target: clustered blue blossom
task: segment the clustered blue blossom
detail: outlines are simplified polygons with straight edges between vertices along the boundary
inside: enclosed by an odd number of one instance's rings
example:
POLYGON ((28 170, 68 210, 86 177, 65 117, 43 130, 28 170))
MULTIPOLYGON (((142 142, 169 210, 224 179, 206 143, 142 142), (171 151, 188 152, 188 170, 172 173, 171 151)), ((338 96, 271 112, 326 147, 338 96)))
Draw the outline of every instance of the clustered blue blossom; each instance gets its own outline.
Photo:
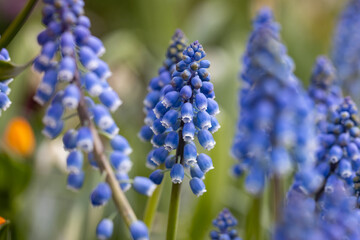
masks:
POLYGON ((316 111, 316 120, 317 128, 319 132, 325 132, 327 125, 327 118, 329 111, 333 110, 341 103, 342 99, 342 95, 340 87, 336 83, 336 71, 331 61, 327 57, 323 56, 319 56, 316 60, 312 73, 308 93, 310 97, 313 101, 315 105, 316 111))
POLYGON ((360 49, 360 33, 358 30, 360 26, 360 0, 348 0, 347 4, 340 17, 334 36, 333 43, 332 60, 337 71, 340 84, 342 85, 346 93, 350 94, 358 105, 360 102, 359 92, 360 90, 360 57, 359 53, 360 49))
MULTIPOLYGON (((8 85, 12 82, 13 78, 5 80, 1 82, 0 83, 0 117, 3 110, 4 111, 8 109, 11 104, 11 101, 8 96, 11 90, 8 85)), ((10 57, 8 52, 4 47, 0 52, 0 61, 4 61, 8 62, 10 61, 10 57)))
POLYGON ((347 190, 343 182, 339 181, 334 185, 332 189, 325 192, 317 202, 314 199, 307 196, 299 189, 293 189, 289 192, 286 205, 284 209, 283 216, 281 220, 276 227, 273 237, 274 240, 299 240, 314 239, 321 240, 356 239, 360 239, 360 210, 356 208, 356 199, 347 190))
POLYGON ((144 104, 144 112, 146 116, 144 120, 145 125, 141 129, 138 135, 141 140, 146 141, 151 141, 154 135, 154 134, 151 128, 153 123, 156 118, 155 114, 153 110, 156 105, 161 99, 160 99, 163 94, 163 88, 168 85, 171 81, 171 74, 175 69, 176 65, 182 58, 184 49, 185 49, 187 44, 187 40, 183 32, 179 29, 177 29, 172 37, 166 53, 166 58, 164 62, 163 61, 163 66, 159 68, 158 72, 158 76, 152 79, 151 80, 148 87, 148 93, 143 102, 144 104))
POLYGON ((236 229, 233 228, 237 225, 237 221, 228 209, 224 208, 219 214, 216 219, 213 220, 213 225, 219 229, 218 231, 214 230, 210 232, 210 239, 215 240, 241 240, 236 229))
POLYGON ((331 111, 327 126, 327 131, 319 135, 320 141, 320 145, 317 154, 318 161, 317 168, 319 172, 323 175, 326 180, 324 184, 324 191, 331 190, 340 181, 344 182, 350 192, 353 192, 353 178, 355 177, 355 173, 360 169, 360 133, 357 107, 350 97, 345 97, 342 103, 338 106, 336 110, 331 111))
POLYGON ((207 69, 211 66, 209 60, 202 60, 206 55, 201 44, 197 40, 184 49, 181 55, 180 50, 184 48, 185 40, 182 32, 178 30, 175 34, 170 45, 165 63, 165 67, 160 69, 160 73, 159 77, 153 79, 150 83, 150 91, 144 102, 145 103, 147 115, 145 121, 146 125, 140 132, 140 137, 145 140, 151 140, 154 148, 148 155, 147 160, 147 166, 154 169, 163 164, 167 170, 156 169, 149 177, 156 185, 162 182, 165 171, 169 170, 172 182, 178 184, 182 182, 184 178, 186 169, 189 169, 191 178, 190 183, 190 187, 195 195, 200 196, 206 191, 204 182, 202 180, 207 172, 213 168, 213 164, 211 158, 207 155, 203 153, 198 154, 197 148, 194 142, 196 136, 200 145, 207 150, 213 149, 215 143, 212 134, 218 130, 220 126, 215 116, 219 111, 219 107, 215 99, 214 87, 210 80, 210 75, 207 69), (175 155, 169 153, 176 150, 175 155), (171 80, 167 79, 171 73, 171 80))
MULTIPOLYGON (((41 52, 34 62, 33 68, 44 75, 34 98, 41 105, 50 102, 43 119, 45 126, 43 133, 46 137, 55 138, 63 132, 66 111, 72 116, 76 110, 87 109, 85 113, 78 113, 88 115, 95 124, 99 132, 109 137, 112 151, 109 157, 121 189, 125 191, 131 187, 128 173, 133 165, 129 157, 132 150, 127 140, 122 136, 118 134, 119 129, 111 115, 122 103, 116 92, 111 88, 107 81, 111 74, 109 67, 100 57, 104 54, 105 49, 101 40, 91 34, 90 30, 91 22, 84 14, 84 0, 42 0, 45 4, 42 12, 43 16, 42 21, 47 28, 38 35, 38 42, 41 46, 41 52)), ((79 128, 67 130, 63 137, 64 148, 69 152, 67 159, 67 169, 69 173, 67 181, 67 187, 76 191, 82 187, 85 176, 83 169, 85 155, 94 169, 99 167, 95 159, 93 134, 88 122, 83 122, 79 128)), ((101 206, 107 203, 113 194, 107 182, 100 182, 90 195, 90 200, 93 206, 101 206)), ((142 194, 151 195, 157 186, 147 178, 135 177, 133 184, 134 189, 142 194)), ((109 220, 104 220, 99 223, 97 234, 100 239, 106 239, 111 236, 113 227, 109 220)), ((148 239, 147 229, 136 227, 140 224, 136 221, 132 231, 133 239, 148 239), (142 237, 136 237, 139 233, 142 237)))
POLYGON ((254 30, 249 39, 246 51, 243 58, 242 87, 239 100, 241 109, 237 127, 237 131, 232 148, 232 155, 240 162, 233 167, 234 176, 240 176, 245 170, 247 174, 245 182, 246 189, 253 194, 259 194, 263 191, 267 178, 286 175, 298 168, 298 180, 303 181, 307 191, 314 191, 320 183, 316 178, 307 178, 315 163, 315 135, 313 105, 297 79, 293 74, 294 64, 292 60, 286 53, 286 47, 281 43, 279 33, 280 27, 274 20, 271 10, 263 8, 256 17, 253 23, 254 30))

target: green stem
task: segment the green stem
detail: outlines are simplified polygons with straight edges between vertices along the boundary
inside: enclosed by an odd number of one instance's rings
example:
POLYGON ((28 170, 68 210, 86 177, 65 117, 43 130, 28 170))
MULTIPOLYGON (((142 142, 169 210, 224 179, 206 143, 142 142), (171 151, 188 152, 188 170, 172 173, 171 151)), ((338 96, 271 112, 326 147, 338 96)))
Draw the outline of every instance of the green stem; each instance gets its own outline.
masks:
MULTIPOLYGON (((151 197, 148 199, 144 214, 143 220, 146 225, 148 226, 149 232, 151 232, 152 227, 155 215, 157 210, 161 195, 163 187, 163 181, 155 190, 151 197)), ((162 169, 165 167, 162 165, 161 164, 160 169, 162 169)))
POLYGON ((272 193, 273 195, 273 218, 274 222, 278 222, 281 218, 282 213, 283 197, 284 193, 281 179, 279 176, 275 175, 272 180, 272 185, 273 189, 272 193))
POLYGON ((0 40, 0 49, 7 47, 7 46, 15 36, 17 33, 21 28, 22 27, 29 16, 32 10, 35 6, 38 0, 29 0, 25 6, 22 10, 12 22, 1 37, 0 40))
POLYGON ((78 113, 76 112, 74 113, 69 115, 62 118, 63 121, 70 119, 76 116, 78 116, 78 113))
POLYGON ((169 209, 169 213, 168 222, 166 239, 169 240, 174 240, 176 239, 176 235, 178 222, 179 211, 180 203, 180 199, 181 185, 183 184, 174 184, 173 182, 172 187, 170 205, 169 209))
POLYGON ((250 208, 246 216, 245 224, 244 239, 245 240, 261 240, 262 238, 262 228, 261 224, 262 208, 263 195, 259 196, 255 196, 252 201, 250 208))
MULTIPOLYGON (((167 235, 166 239, 169 240, 175 240, 176 236, 178 221, 180 203, 181 183, 179 184, 174 184, 173 182, 172 187, 171 196, 169 209, 168 218, 167 235)), ((183 155, 185 143, 183 139, 182 133, 182 129, 185 123, 181 122, 180 130, 178 134, 179 134, 179 142, 178 147, 176 151, 176 162, 184 165, 183 160, 184 162, 183 155)))

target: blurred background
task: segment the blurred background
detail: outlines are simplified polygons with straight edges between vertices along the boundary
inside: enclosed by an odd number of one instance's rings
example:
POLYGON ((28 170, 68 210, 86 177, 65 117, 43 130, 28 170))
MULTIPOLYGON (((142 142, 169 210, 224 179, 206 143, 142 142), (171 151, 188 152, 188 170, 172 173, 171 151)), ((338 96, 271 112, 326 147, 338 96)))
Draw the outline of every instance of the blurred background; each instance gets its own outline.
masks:
MULTIPOLYGON (((233 179, 228 172, 234 162, 229 153, 238 113, 237 94, 239 86, 238 74, 241 69, 241 59, 251 27, 251 18, 259 7, 265 4, 273 8, 277 21, 282 25, 282 37, 296 65, 296 75, 307 85, 316 55, 330 53, 332 34, 339 12, 346 1, 328 0, 262 0, 197 0, 110 0, 104 1, 86 0, 86 14, 91 19, 93 35, 102 39, 107 50, 103 58, 109 64, 114 75, 108 81, 119 94, 124 103, 114 115, 121 132, 129 141, 134 151, 130 156, 135 165, 129 175, 149 175, 151 171, 145 168, 146 155, 151 148, 150 144, 141 142, 136 135, 143 123, 143 100, 149 80, 157 74, 157 69, 161 66, 169 40, 176 29, 181 28, 191 42, 197 40, 201 42, 212 64, 210 71, 215 88, 216 97, 221 109, 219 120, 222 128, 214 135, 217 145, 210 153, 216 169, 207 174, 205 182, 208 193, 198 198, 191 193, 186 180, 182 192, 178 240, 208 239, 208 233, 212 228, 212 220, 222 208, 228 207, 239 221, 238 230, 242 236, 245 223, 257 212, 259 206, 250 206, 251 197, 242 190, 242 179, 233 179)), ((85 186, 77 193, 66 190, 65 157, 61 139, 50 141, 41 135, 42 124, 41 119, 45 110, 31 100, 41 76, 29 68, 12 83, 10 98, 14 104, 0 117, 0 216, 10 221, 9 229, 12 239, 63 240, 95 239, 95 229, 99 220, 115 211, 115 206, 111 203, 102 208, 91 208, 88 198, 92 189, 101 178, 100 173, 87 167, 85 186)), ((29 19, 8 48, 13 62, 21 64, 35 57, 39 51, 36 39, 37 34, 44 28, 41 24, 41 9, 43 5, 40 1, 29 19)), ((167 177, 151 239, 164 239, 170 195, 171 180, 167 177)), ((25 4, 26 0, 0 0, 0 34, 4 30, 25 4)), ((126 195, 141 219, 147 198, 129 190, 126 195)), ((121 219, 118 215, 115 219, 115 231, 112 239, 130 239, 121 219)), ((268 206, 263 206, 260 224, 267 228, 268 224, 268 206)), ((267 238, 266 232, 263 239, 267 238)))

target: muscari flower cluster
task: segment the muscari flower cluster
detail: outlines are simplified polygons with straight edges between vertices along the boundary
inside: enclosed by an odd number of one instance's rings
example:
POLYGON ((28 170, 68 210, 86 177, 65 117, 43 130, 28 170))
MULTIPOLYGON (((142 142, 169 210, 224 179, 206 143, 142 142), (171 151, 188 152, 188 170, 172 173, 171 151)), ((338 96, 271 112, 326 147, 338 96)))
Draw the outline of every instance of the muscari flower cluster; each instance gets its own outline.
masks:
POLYGON ((327 240, 350 239, 360 239, 360 210, 356 208, 356 200, 347 190, 343 182, 338 181, 330 191, 326 191, 318 201, 318 202, 304 194, 300 189, 291 189, 287 198, 287 203, 284 209, 283 216, 281 220, 276 227, 273 237, 274 240, 304 240, 308 239, 327 240))
POLYGON ((342 102, 337 108, 337 109, 331 112, 329 118, 326 132, 320 134, 320 145, 317 154, 318 161, 317 168, 319 172, 323 175, 326 180, 324 187, 325 192, 331 190, 339 181, 343 181, 352 193, 353 191, 353 178, 355 177, 355 173, 360 169, 360 133, 358 115, 358 111, 356 106, 350 97, 345 97, 342 102))
MULTIPOLYGON (((187 44, 187 40, 183 32, 178 28, 172 37, 166 53, 166 58, 164 62, 163 61, 163 66, 159 68, 158 72, 158 76, 152 79, 151 80, 148 87, 148 93, 143 102, 144 104, 144 112, 146 116, 144 120, 145 125, 141 129, 138 135, 141 140, 146 141, 151 141, 154 136, 153 130, 151 128, 155 119, 156 121, 156 116, 153 110, 156 105, 161 99, 163 95, 164 87, 168 85, 171 81, 171 77, 172 73, 175 69, 176 64, 182 59, 182 54, 187 44)), ((153 163, 149 162, 146 164, 151 168, 153 167, 153 163)), ((156 139, 152 140, 156 142, 156 139)))
MULTIPOLYGON (((12 82, 13 79, 10 79, 0 82, 0 117, 2 112, 3 111, 7 110, 10 105, 11 105, 11 101, 8 96, 11 90, 8 85, 12 82)), ((4 47, 0 52, 0 61, 4 61, 8 62, 10 61, 10 57, 8 52, 4 47)))
MULTIPOLYGON (((81 104, 88 111, 84 114, 89 115, 99 130, 109 136, 112 152, 109 157, 111 163, 116 173, 121 188, 124 192, 130 188, 128 173, 131 169, 132 163, 128 155, 133 151, 125 138, 117 133, 120 131, 110 113, 116 111, 121 104, 121 101, 117 94, 109 85, 107 81, 111 74, 108 64, 99 58, 106 51, 101 40, 90 34, 90 20, 84 15, 84 0, 44 0, 43 17, 42 21, 47 28, 38 35, 38 42, 42 47, 40 55, 34 60, 33 68, 44 75, 34 98, 41 105, 50 102, 43 120, 45 127, 42 134, 50 138, 54 138, 60 135, 64 126, 64 112, 72 113, 78 109, 81 104), (100 102, 96 105, 93 98, 100 102), (84 97, 85 93, 91 97, 84 97)), ((63 137, 64 148, 70 152, 67 158, 67 168, 69 172, 67 183, 68 189, 77 190, 82 187, 85 176, 83 169, 85 154, 93 168, 99 168, 94 158, 94 150, 93 135, 86 121, 80 128, 68 130, 63 137)), ((91 194, 90 199, 93 206, 101 206, 108 202, 112 195, 111 189, 107 183, 101 181, 91 194)), ((133 183, 134 190, 149 196, 156 187, 148 178, 140 177, 135 177, 133 183)), ((146 227, 140 222, 135 222, 130 226, 133 239, 148 239, 146 227)), ((108 219, 99 223, 97 231, 99 239, 105 239, 111 236, 113 226, 108 219)))
POLYGON ((360 26, 360 0, 349 0, 341 15, 334 35, 334 39, 332 57, 333 61, 338 73, 339 81, 343 86, 345 91, 350 94, 357 104, 360 104, 360 98, 358 93, 360 89, 360 58, 359 54, 360 48, 360 33, 358 30, 360 26))
POLYGON ((318 131, 322 132, 326 131, 327 121, 327 116, 329 112, 333 110, 341 103, 342 97, 341 89, 338 85, 334 84, 336 79, 336 74, 335 69, 331 62, 327 57, 323 56, 319 56, 317 59, 312 72, 310 85, 308 91, 309 96, 313 101, 315 105, 316 111, 316 122, 318 131))
MULTIPOLYGON (((144 101, 149 102, 148 106, 153 106, 152 113, 150 110, 146 120, 152 132, 148 135, 154 147, 147 157, 147 165, 154 168, 164 164, 165 168, 170 170, 170 175, 172 182, 178 184, 182 182, 185 174, 185 168, 189 169, 191 177, 190 183, 190 187, 195 195, 200 196, 206 191, 204 182, 202 180, 206 172, 214 168, 210 157, 204 153, 198 154, 197 148, 194 142, 196 136, 200 145, 207 150, 213 149, 215 142, 211 134, 218 130, 220 126, 215 116, 219 111, 219 107, 215 99, 214 86, 210 81, 210 75, 207 70, 210 66, 209 60, 202 60, 206 55, 201 44, 197 40, 183 51, 181 60, 177 62, 176 66, 172 71, 172 77, 171 81, 160 89, 160 96, 157 98, 148 98, 144 101), (176 150, 176 155, 169 154, 172 150, 176 150)), ((160 184, 163 181, 164 171, 158 168, 150 175, 150 179, 156 184, 160 184)), ((180 41, 177 48, 169 48, 175 54, 183 45, 183 40, 180 41)), ((141 132, 139 136, 144 136, 141 132)), ((154 84, 153 80, 150 85, 154 84)))
POLYGON ((224 210, 220 212, 216 219, 213 220, 213 225, 219 229, 218 231, 214 230, 210 232, 210 239, 215 240, 241 240, 236 229, 233 228, 237 225, 237 221, 228 209, 224 209, 224 210))
POLYGON ((320 184, 319 179, 311 177, 315 162, 314 153, 315 137, 314 120, 311 101, 302 89, 301 85, 293 74, 294 65, 291 59, 286 53, 286 49, 280 40, 278 24, 274 22, 272 13, 269 9, 265 8, 260 11, 253 24, 254 30, 249 39, 246 52, 243 59, 244 68, 241 76, 243 81, 239 100, 241 109, 237 129, 232 148, 232 155, 240 162, 233 167, 233 175, 240 176, 244 171, 248 172, 245 182, 246 189, 253 194, 259 194, 263 191, 267 178, 288 174, 297 167, 299 169, 298 180, 302 181, 307 191, 314 191, 320 184))

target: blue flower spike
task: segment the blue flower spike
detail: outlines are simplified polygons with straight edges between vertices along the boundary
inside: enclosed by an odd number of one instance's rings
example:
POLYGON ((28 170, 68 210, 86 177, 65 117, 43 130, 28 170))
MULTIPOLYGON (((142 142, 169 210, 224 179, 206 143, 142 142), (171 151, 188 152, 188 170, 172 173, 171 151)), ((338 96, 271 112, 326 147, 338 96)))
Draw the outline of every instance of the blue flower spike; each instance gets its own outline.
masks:
POLYGON ((336 109, 329 110, 331 117, 326 122, 326 130, 319 133, 319 140, 320 144, 317 151, 317 168, 324 180, 322 188, 317 192, 316 197, 318 200, 323 195, 324 189, 332 189, 334 184, 334 180, 338 181, 343 183, 345 187, 351 189, 354 185, 352 180, 356 175, 356 173, 359 169, 359 159, 360 146, 358 140, 360 136, 358 112, 357 107, 350 97, 345 97, 340 105, 337 106, 336 109))
POLYGON ((216 219, 213 220, 213 225, 219 230, 214 230, 210 232, 210 238, 213 240, 227 239, 230 240, 240 240, 242 239, 238 236, 238 232, 233 228, 237 225, 237 221, 233 216, 229 210, 225 208, 219 214, 216 219))
MULTIPOLYGON (((243 57, 244 68, 241 74, 242 81, 239 100, 240 110, 236 134, 234 138, 231 153, 238 162, 234 167, 242 172, 246 173, 245 185, 248 191, 256 195, 261 194, 268 180, 275 176, 285 176, 298 169, 305 171, 312 168, 315 164, 315 135, 313 107, 312 103, 293 73, 294 67, 292 59, 287 55, 285 46, 281 43, 279 26, 274 20, 271 10, 267 8, 262 8, 253 21, 253 31, 248 41, 247 48, 243 57)), ((200 144, 211 147, 211 133, 203 132, 200 144)))
POLYGON ((349 94, 354 100, 356 104, 360 104, 360 98, 358 93, 360 89, 360 71, 359 64, 360 57, 357 53, 360 47, 359 40, 359 34, 357 30, 360 26, 360 4, 359 0, 349 0, 345 5, 345 7, 340 16, 333 38, 332 60, 337 71, 337 83, 342 86, 346 94, 349 94))
MULTIPOLYGON (((84 160, 82 156, 86 155, 91 166, 96 169, 106 173, 109 179, 116 178, 122 191, 126 191, 131 188, 131 180, 128 175, 132 165, 129 155, 132 150, 127 140, 119 134, 119 129, 112 115, 119 107, 122 102, 115 90, 109 85, 108 78, 112 75, 108 64, 99 58, 105 53, 104 45, 100 39, 92 35, 90 30, 91 24, 90 19, 84 15, 85 0, 44 0, 42 22, 46 28, 36 37, 42 50, 33 62, 33 68, 43 75, 42 80, 37 89, 33 99, 41 105, 48 105, 43 121, 44 125, 43 134, 52 139, 60 135, 64 130, 63 143, 65 150, 69 152, 66 163, 69 174, 67 180, 68 189, 78 190, 82 187, 85 177, 83 170, 84 160), (98 132, 109 138, 112 151, 109 155, 110 166, 105 160, 107 151, 104 147, 103 139, 99 139, 98 132), (81 125, 75 129, 64 129, 68 125, 66 121, 77 114, 81 125), (113 175, 108 171, 115 171, 113 175)), ((93 206, 102 206, 112 197, 112 190, 107 183, 102 182, 91 192, 90 199, 93 206)), ((134 180, 135 189, 149 196, 156 186, 150 179, 140 177, 134 180)), ((162 87, 171 81, 170 68, 166 72, 164 68, 152 85, 159 95, 162 87)), ((10 81, 0 82, 0 113, 9 106, 10 101, 7 97, 10 90, 7 85, 10 81)), ((97 235, 99 239, 110 239, 113 226, 107 219, 98 224, 97 235)), ((167 57, 173 61, 181 58, 181 54, 177 55, 172 49, 167 57)), ((7 52, 4 48, 0 53, 0 60, 6 61, 10 60, 7 52)), ((171 148, 176 148, 176 140, 168 138, 168 143, 171 148)), ((156 96, 149 96, 147 105, 157 102, 156 96)), ((184 50, 176 40, 171 47, 184 50)), ((157 143, 163 145, 166 135, 158 138, 157 143)), ((158 161, 165 161, 166 156, 158 154, 158 161)), ((169 104, 176 105, 176 99, 169 98, 169 104)), ((143 135, 151 141, 152 135, 148 136, 151 129, 143 135)), ((148 119, 156 119, 152 109, 148 119)), ((117 190, 115 198, 122 193, 117 190)), ((166 109, 161 108, 163 116, 166 109)), ((130 207, 128 213, 133 212, 130 207)), ((179 40, 182 34, 179 32, 179 40)), ((116 206, 120 203, 115 201, 116 206)))
MULTIPOLYGON (((175 34, 168 50, 167 59, 162 67, 159 71, 159 76, 151 80, 149 84, 149 92, 144 101, 146 117, 144 122, 146 126, 142 128, 139 134, 140 139, 145 140, 150 140, 154 147, 152 155, 146 165, 151 167, 158 166, 165 163, 167 169, 171 169, 170 174, 173 183, 181 183, 185 175, 185 171, 189 171, 191 176, 195 176, 200 178, 194 180, 191 185, 196 195, 201 195, 205 190, 205 185, 201 180, 206 172, 213 168, 212 164, 201 162, 202 173, 198 172, 199 165, 195 165, 197 160, 198 152, 193 140, 197 139, 202 147, 207 150, 211 150, 215 145, 215 141, 212 134, 218 130, 220 126, 215 117, 219 112, 219 107, 215 100, 214 87, 210 80, 210 74, 208 70, 210 66, 210 61, 204 59, 206 54, 201 44, 197 40, 185 48, 185 39, 182 32, 178 30, 175 34), (170 152, 175 150, 183 155, 180 162, 178 157, 167 161, 166 159, 170 152), (169 56, 174 56, 174 54, 179 57, 173 57, 169 59, 169 56), (183 168, 186 164, 187 168, 183 168), (180 147, 184 149, 179 150, 180 147)), ((153 177, 158 176, 158 172, 151 175, 153 177)))
POLYGON ((326 131, 327 123, 327 116, 329 112, 335 109, 341 103, 342 97, 341 90, 335 81, 336 81, 336 71, 331 61, 327 57, 323 56, 319 56, 317 59, 312 72, 311 81, 309 88, 308 93, 310 97, 313 101, 315 106, 316 112, 316 122, 318 131, 322 132, 326 131))
POLYGON ((356 206, 356 202, 341 180, 333 183, 330 191, 326 191, 318 201, 304 194, 302 190, 295 186, 288 193, 286 206, 284 206, 283 215, 280 222, 278 222, 272 239, 277 240, 294 239, 298 240, 303 239, 316 239, 320 240, 348 238, 349 239, 358 239, 360 236, 360 231, 358 227, 360 223, 359 215, 360 211, 356 206), (340 224, 346 222, 349 224, 340 224), (295 231, 298 234, 294 235, 295 231))

